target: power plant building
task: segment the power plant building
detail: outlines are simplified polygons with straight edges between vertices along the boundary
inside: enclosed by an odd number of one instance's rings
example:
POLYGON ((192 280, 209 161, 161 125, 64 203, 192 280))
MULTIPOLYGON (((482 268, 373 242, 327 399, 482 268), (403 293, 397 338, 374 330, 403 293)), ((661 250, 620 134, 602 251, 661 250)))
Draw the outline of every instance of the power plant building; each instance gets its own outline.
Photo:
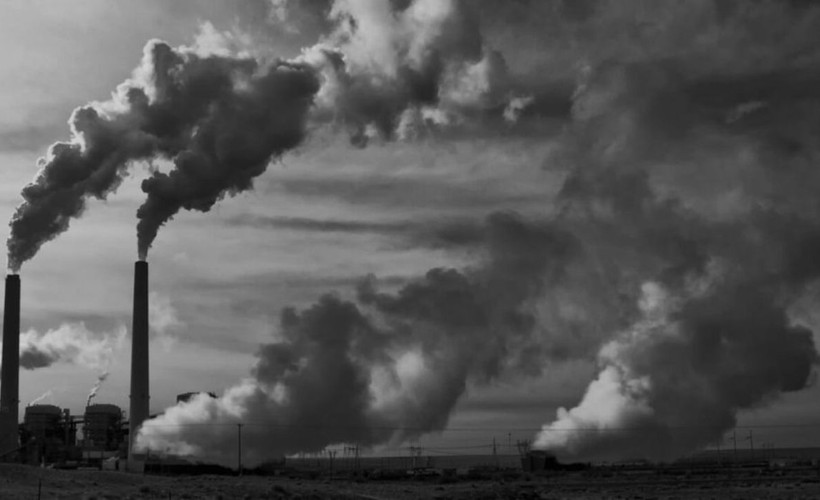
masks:
POLYGON ((110 404, 95 404, 87 407, 85 411, 83 431, 84 437, 84 449, 107 451, 114 451, 118 450, 124 438, 123 421, 122 411, 118 406, 110 404))
POLYGON ((83 416, 71 416, 69 411, 53 405, 39 404, 26 407, 22 424, 19 423, 20 313, 20 275, 12 274, 6 275, 3 319, 2 372, 0 376, 0 461, 20 461, 33 464, 80 460, 87 453, 99 453, 98 458, 110 453, 129 454, 129 470, 133 461, 138 468, 143 457, 132 453, 134 440, 143 422, 149 418, 149 346, 148 263, 139 260, 135 264, 134 281, 129 422, 125 421, 122 409, 116 405, 106 404, 87 405, 83 416), (77 439, 77 426, 82 426, 83 441, 77 439))
POLYGON ((76 422, 71 417, 68 409, 63 410, 53 405, 33 405, 25 407, 24 419, 20 434, 21 438, 21 457, 25 463, 36 464, 43 462, 62 462, 73 457, 76 443, 76 422))

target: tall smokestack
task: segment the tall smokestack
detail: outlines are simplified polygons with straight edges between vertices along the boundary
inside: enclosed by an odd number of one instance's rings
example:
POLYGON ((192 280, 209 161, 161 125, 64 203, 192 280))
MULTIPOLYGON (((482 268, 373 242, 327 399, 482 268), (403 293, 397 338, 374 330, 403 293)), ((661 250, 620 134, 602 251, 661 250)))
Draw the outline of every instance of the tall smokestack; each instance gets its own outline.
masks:
POLYGON ((18 431, 19 375, 20 297, 20 275, 13 274, 6 277, 3 335, 2 369, 0 385, 0 460, 4 453, 17 448, 18 431))
POLYGON ((149 326, 148 281, 148 263, 144 261, 136 261, 135 266, 133 308, 131 373, 130 402, 130 439, 129 456, 132 456, 134 442, 140 426, 149 416, 149 326))

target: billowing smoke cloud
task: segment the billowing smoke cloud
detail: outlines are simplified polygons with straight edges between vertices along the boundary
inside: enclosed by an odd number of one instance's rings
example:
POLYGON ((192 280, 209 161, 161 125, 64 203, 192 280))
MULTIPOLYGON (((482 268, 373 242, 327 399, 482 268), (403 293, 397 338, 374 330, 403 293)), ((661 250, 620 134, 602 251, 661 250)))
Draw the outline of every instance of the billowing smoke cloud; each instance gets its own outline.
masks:
MULTIPOLYGON (((320 2, 313 6, 326 17, 331 32, 293 61, 267 60, 237 49, 236 39, 206 24, 193 47, 173 48, 161 41, 150 41, 132 77, 118 87, 110 101, 93 103, 76 109, 70 118, 71 141, 53 144, 35 180, 21 191, 24 200, 12 218, 8 249, 9 268, 15 272, 47 242, 68 229, 71 219, 83 215, 88 197, 104 199, 118 188, 133 162, 166 159, 174 164, 168 173, 156 169, 141 185, 148 198, 137 211, 138 256, 144 260, 161 226, 182 209, 207 212, 220 199, 249 189, 269 163, 303 142, 309 118, 318 123, 333 121, 353 130, 353 142, 362 146, 371 137, 409 137, 421 126, 462 122, 472 112, 494 110, 500 118, 507 104, 505 65, 502 56, 484 45, 476 22, 458 1, 418 0, 400 5, 381 1, 357 2, 340 0, 329 6, 320 2)), ((520 105, 513 104, 506 116, 514 116, 520 105)), ((287 5, 280 2, 273 12, 287 5)))
POLYGON ((299 143, 302 139, 306 112, 318 87, 318 82, 312 70, 303 65, 279 61, 263 66, 253 58, 203 53, 191 48, 174 49, 162 42, 152 40, 145 48, 142 62, 131 79, 119 86, 112 100, 79 108, 71 117, 72 141, 53 145, 35 181, 23 190, 24 203, 19 206, 11 224, 12 229, 9 241, 9 267, 15 270, 34 255, 41 245, 67 229, 70 219, 82 215, 88 196, 103 199, 118 187, 130 163, 137 160, 172 159, 176 167, 167 174, 156 171, 142 186, 148 197, 139 211, 138 237, 140 259, 144 257, 160 226, 182 208, 206 211, 221 197, 250 188, 252 179, 262 173, 272 157, 299 143))
POLYGON ((472 121, 484 115, 501 117, 511 100, 516 98, 504 58, 484 41, 478 20, 466 2, 455 0, 418 0, 410 2, 394 2, 337 0, 327 12, 334 28, 321 43, 305 51, 304 58, 319 67, 325 82, 317 98, 318 109, 355 127, 352 143, 364 146, 370 138, 414 138, 431 128, 472 121))
POLYGON ((127 332, 125 326, 120 326, 113 332, 94 332, 90 330, 82 323, 66 323, 57 328, 41 333, 34 330, 29 330, 21 334, 20 343, 20 366, 25 369, 32 370, 47 367, 58 362, 76 364, 95 369, 102 369, 109 363, 115 350, 122 346, 125 340, 127 332))
POLYGON ((106 369, 105 371, 101 372, 92 388, 89 393, 87 398, 86 407, 90 406, 93 398, 94 398, 104 382, 105 382, 109 375, 109 371, 106 369))
POLYGON ((613 293, 622 296, 620 320, 608 323, 611 338, 598 351, 599 372, 576 407, 564 410, 537 435, 535 445, 572 459, 637 457, 668 460, 715 441, 735 424, 738 412, 775 400, 782 393, 800 390, 810 383, 819 358, 812 333, 788 313, 790 305, 800 298, 820 270, 811 257, 819 250, 820 214, 810 192, 794 180, 817 186, 818 176, 809 165, 820 149, 808 131, 817 129, 817 117, 797 110, 798 103, 814 107, 819 96, 782 94, 778 86, 757 88, 758 99, 738 102, 730 97, 734 86, 720 81, 692 84, 673 66, 642 64, 604 64, 588 71, 574 98, 572 127, 566 137, 564 155, 549 161, 569 161, 573 166, 562 191, 563 215, 589 249, 593 248, 613 293), (783 126, 790 129, 790 148, 783 149, 783 126), (769 101, 769 93, 777 93, 780 101, 769 101))
POLYGON ((695 448, 712 443, 734 425, 737 409, 755 407, 780 393, 805 388, 817 355, 810 330, 791 324, 783 308, 767 293, 741 286, 729 286, 711 281, 691 285, 688 296, 674 297, 658 283, 646 282, 640 304, 644 316, 614 340, 604 346, 599 355, 601 370, 578 405, 570 410, 560 409, 557 420, 543 428, 534 445, 575 457, 619 458, 626 456, 638 456, 656 459, 672 459, 695 448))
MULTIPOLYGON (((577 13, 578 34, 591 26, 619 26, 639 18, 664 28, 656 45, 619 40, 606 50, 613 57, 602 60, 589 49, 578 72, 569 120, 544 164, 566 174, 550 222, 525 223, 513 216, 493 216, 488 222, 485 261, 464 269, 435 269, 394 293, 380 292, 371 280, 360 285, 356 304, 328 296, 304 311, 285 311, 277 341, 262 347, 250 377, 218 398, 177 406, 144 427, 139 440, 150 448, 202 454, 229 447, 234 434, 228 426, 201 425, 243 421, 259 446, 249 451, 256 459, 348 441, 364 444, 406 439, 445 427, 452 408, 469 383, 491 382, 497 377, 541 373, 553 359, 596 357, 601 369, 575 407, 562 410, 538 435, 535 444, 568 458, 672 458, 715 440, 734 425, 739 412, 775 401, 779 395, 807 387, 819 360, 813 336, 793 308, 820 274, 820 207, 816 202, 820 94, 815 52, 794 51, 794 47, 815 47, 816 30, 791 34, 788 43, 767 48, 755 42, 752 49, 765 70, 717 49, 750 40, 752 19, 793 19, 798 26, 818 25, 820 11, 765 3, 747 9, 704 2, 681 5, 687 17, 639 2, 591 2, 577 13), (680 33, 696 32, 704 24, 711 31, 692 46, 679 47, 680 33)), ((379 48, 400 46, 414 36, 361 32, 343 23, 336 29, 350 55, 348 67, 377 65, 399 74, 414 59, 389 59, 389 49, 356 59, 362 38, 381 36, 379 48)), ((530 105, 524 97, 501 106, 511 121, 530 105)), ((340 20, 363 4, 337 2, 331 9, 340 20)), ((469 32, 451 29, 463 39, 452 50, 470 52, 469 32)), ((378 121, 363 119, 363 134, 381 135, 378 121)), ((399 26, 413 10, 391 15, 389 26, 399 26)), ((392 108, 378 108, 395 134, 392 108)), ((419 103, 417 116, 439 116, 419 103)), ((579 54, 607 39, 574 48, 579 54)), ((321 54, 332 62, 332 50, 321 54)))
POLYGON ((484 231, 486 258, 480 267, 464 270, 437 268, 393 294, 378 291, 375 280, 364 280, 358 290, 358 305, 329 294, 303 312, 288 308, 282 314, 276 342, 261 346, 251 376, 216 399, 202 397, 167 410, 162 416, 143 424, 139 444, 153 450, 195 454, 216 460, 229 460, 219 451, 231 447, 236 434, 225 423, 245 421, 247 458, 251 463, 285 453, 319 450, 332 443, 357 442, 366 445, 409 439, 446 426, 450 413, 470 381, 489 382, 505 370, 538 372, 540 368, 536 355, 535 323, 529 300, 538 294, 547 278, 558 279, 574 251, 573 237, 550 224, 526 220, 511 214, 495 214, 488 219, 484 231))

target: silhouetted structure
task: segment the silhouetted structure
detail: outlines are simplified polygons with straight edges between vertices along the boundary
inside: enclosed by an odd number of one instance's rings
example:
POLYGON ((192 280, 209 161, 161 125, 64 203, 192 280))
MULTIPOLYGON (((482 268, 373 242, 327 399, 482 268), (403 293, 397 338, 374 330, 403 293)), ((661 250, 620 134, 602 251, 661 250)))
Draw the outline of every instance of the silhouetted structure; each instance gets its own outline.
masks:
POLYGON ((96 404, 86 407, 84 418, 84 426, 83 430, 85 443, 83 448, 91 450, 114 451, 118 450, 124 436, 122 411, 119 407, 111 404, 96 404))
POLYGON ((20 276, 13 274, 6 277, 3 335, 2 370, 0 385, 0 460, 8 459, 19 446, 18 420, 19 402, 19 348, 20 326, 20 276))
POLYGON ((134 442, 140 426, 149 417, 149 329, 148 318, 149 314, 148 293, 148 263, 143 261, 137 261, 135 265, 133 306, 130 400, 130 417, 129 458, 132 454, 134 442))

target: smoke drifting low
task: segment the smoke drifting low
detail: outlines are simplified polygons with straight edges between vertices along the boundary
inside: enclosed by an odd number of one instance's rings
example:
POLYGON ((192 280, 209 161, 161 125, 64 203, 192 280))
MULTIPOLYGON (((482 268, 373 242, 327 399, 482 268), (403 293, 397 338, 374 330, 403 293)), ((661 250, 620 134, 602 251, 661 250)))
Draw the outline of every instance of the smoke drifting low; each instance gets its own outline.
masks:
MULTIPOLYGON (((810 193, 793 184, 796 178, 816 186, 818 177, 807 161, 818 152, 818 142, 802 134, 816 127, 816 116, 792 112, 799 101, 817 103, 815 96, 767 102, 766 106, 730 101, 731 85, 693 85, 671 68, 643 65, 605 65, 588 73, 575 97, 573 127, 568 136, 566 153, 575 166, 562 191, 565 219, 585 228, 584 242, 596 242, 599 260, 619 267, 606 270, 613 289, 624 297, 621 321, 608 324, 612 331, 598 352, 600 372, 576 407, 559 410, 556 420, 544 426, 534 445, 573 459, 636 457, 669 460, 715 441, 735 425, 738 412, 772 402, 781 394, 806 388, 819 359, 812 332, 787 311, 819 275, 812 257, 819 250, 820 212, 810 193), (794 150, 782 150, 782 127, 791 128, 794 150), (715 107, 723 99, 733 104, 715 107)), ((757 97, 766 98, 775 89, 767 88, 757 97)))
POLYGON ((540 370, 535 335, 536 325, 529 301, 541 291, 546 278, 560 276, 573 251, 573 237, 547 223, 535 223, 510 214, 497 214, 488 218, 484 231, 486 258, 481 266, 468 270, 437 268, 393 294, 380 292, 374 279, 364 280, 358 290, 358 304, 328 294, 303 312, 288 308, 282 313, 278 341, 261 346, 251 376, 216 399, 202 397, 169 409, 161 416, 143 424, 138 443, 154 451, 190 453, 216 460, 226 460, 221 451, 233 443, 236 431, 224 425, 202 425, 243 421, 249 434, 246 459, 256 462, 285 453, 320 450, 332 443, 355 442, 365 445, 410 439, 446 427, 450 413, 470 381, 487 384, 505 370, 536 372, 540 370))

